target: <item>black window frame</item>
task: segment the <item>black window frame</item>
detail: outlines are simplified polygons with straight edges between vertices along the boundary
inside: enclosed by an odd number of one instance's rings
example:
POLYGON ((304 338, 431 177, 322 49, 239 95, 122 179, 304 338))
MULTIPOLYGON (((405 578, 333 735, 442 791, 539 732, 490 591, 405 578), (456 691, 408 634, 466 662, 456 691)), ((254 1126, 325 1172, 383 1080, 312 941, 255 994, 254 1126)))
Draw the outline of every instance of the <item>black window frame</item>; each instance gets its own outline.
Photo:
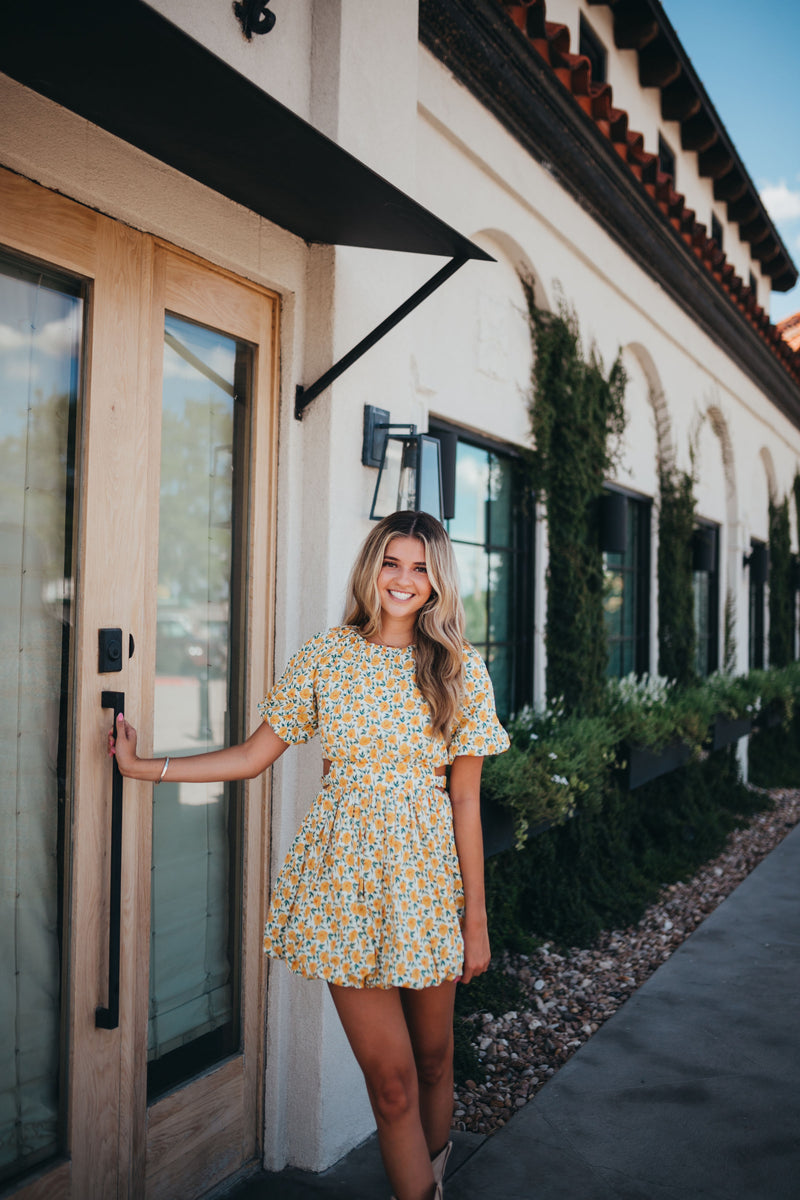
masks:
MULTIPOLYGON (((534 635, 535 564, 535 499, 526 463, 518 447, 489 438, 441 419, 431 418, 428 431, 433 436, 444 433, 457 435, 457 445, 465 444, 511 463, 513 474, 513 494, 511 518, 512 540, 510 544, 494 543, 491 536, 491 508, 486 504, 485 539, 483 543, 462 542, 453 536, 454 545, 482 545, 486 554, 494 552, 511 552, 514 565, 511 594, 510 617, 513 623, 512 635, 503 641, 491 639, 490 609, 487 609, 487 641, 475 643, 492 676, 492 648, 510 648, 509 664, 510 680, 507 696, 501 695, 495 683, 495 698, 499 717, 504 720, 533 702, 535 640, 534 635)), ((443 521, 450 534, 452 521, 447 519, 443 521)), ((456 474, 456 504, 458 503, 456 474)))
MULTIPOLYGON (((766 584, 754 581, 752 570, 749 574, 748 631, 748 662, 750 670, 764 669, 767 664, 766 642, 767 630, 765 617, 766 597, 766 584)), ((758 547, 766 547, 766 543, 760 539, 751 538, 750 544, 751 552, 758 547)))
POLYGON ((652 543, 651 535, 653 502, 651 498, 608 484, 604 490, 624 495, 627 502, 627 523, 629 546, 624 555, 603 553, 604 578, 607 582, 612 572, 623 576, 623 605, 625 593, 624 584, 629 579, 633 588, 634 630, 632 635, 615 635, 609 632, 608 621, 606 627, 608 654, 606 668, 607 678, 622 678, 632 672, 641 677, 650 671, 650 619, 652 543), (613 671, 615 654, 613 649, 621 646, 619 668, 613 671), (610 563, 610 559, 622 559, 630 556, 633 561, 625 564, 618 561, 610 563), (632 655, 624 653, 632 647, 632 655))
POLYGON ((661 133, 659 133, 658 142, 658 156, 659 168, 662 173, 672 177, 674 186, 676 177, 676 161, 675 154, 661 133))
POLYGON ((592 82, 596 84, 602 84, 607 82, 608 53, 604 44, 581 12, 579 24, 579 55, 588 58, 591 65, 591 74, 592 82))

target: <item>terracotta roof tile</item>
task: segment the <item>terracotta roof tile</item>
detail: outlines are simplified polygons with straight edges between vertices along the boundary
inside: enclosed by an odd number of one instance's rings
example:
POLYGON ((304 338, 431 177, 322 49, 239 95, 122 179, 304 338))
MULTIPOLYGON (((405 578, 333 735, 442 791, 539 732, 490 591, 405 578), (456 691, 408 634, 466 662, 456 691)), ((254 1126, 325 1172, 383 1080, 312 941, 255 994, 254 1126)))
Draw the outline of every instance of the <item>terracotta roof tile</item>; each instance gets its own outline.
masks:
POLYGON ((776 328, 784 340, 794 352, 800 354, 800 311, 781 321, 777 324, 776 328))
MULTIPOLYGON (((546 0, 497 0, 510 18, 605 138, 609 140, 621 162, 625 164, 687 247, 706 268, 720 287, 773 351, 796 380, 800 383, 800 313, 774 327, 750 287, 743 282, 693 210, 686 208, 684 197, 675 191, 672 176, 659 171, 658 156, 645 150, 643 134, 629 128, 628 112, 614 107, 612 89, 607 83, 595 83, 591 77, 591 66, 588 58, 570 52, 570 33, 567 26, 546 20, 546 0)), ((751 254, 764 266, 782 250, 767 226, 756 221, 751 232, 751 254)), ((745 226, 740 232, 747 241, 749 231, 745 226)))

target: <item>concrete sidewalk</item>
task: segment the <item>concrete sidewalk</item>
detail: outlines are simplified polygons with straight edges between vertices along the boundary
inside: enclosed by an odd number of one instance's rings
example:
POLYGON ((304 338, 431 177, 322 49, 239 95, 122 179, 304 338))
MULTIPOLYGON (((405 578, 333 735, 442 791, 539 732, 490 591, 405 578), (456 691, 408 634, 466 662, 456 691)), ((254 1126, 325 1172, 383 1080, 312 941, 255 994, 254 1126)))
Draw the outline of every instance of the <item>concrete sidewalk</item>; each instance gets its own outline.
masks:
MULTIPOLYGON (((800 1200, 800 827, 796 828, 507 1126, 490 1138, 459 1134, 446 1187, 447 1200, 688 1200, 800 1200)), ((321 1176, 291 1170, 253 1178, 230 1193, 230 1200, 387 1200, 389 1192, 373 1138, 321 1176)))

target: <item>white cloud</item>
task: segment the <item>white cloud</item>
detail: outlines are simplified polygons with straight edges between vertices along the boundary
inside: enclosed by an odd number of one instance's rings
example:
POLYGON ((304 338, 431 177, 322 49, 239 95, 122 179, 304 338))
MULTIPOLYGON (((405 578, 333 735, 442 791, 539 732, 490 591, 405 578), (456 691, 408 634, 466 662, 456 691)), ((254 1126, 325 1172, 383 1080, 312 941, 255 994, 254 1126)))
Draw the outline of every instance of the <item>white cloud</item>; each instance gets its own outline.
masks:
POLYGON ((0 324, 0 353, 19 350, 23 348, 37 350, 51 357, 58 357, 75 352, 79 327, 71 315, 64 318, 46 323, 38 330, 16 328, 8 324, 0 324))
POLYGON ((783 181, 778 184, 768 184, 762 187, 760 196, 772 219, 776 221, 800 219, 800 188, 793 190, 783 181))
POLYGON ((17 350, 25 346, 25 338, 20 332, 9 325, 5 324, 0 324, 0 352, 11 350, 17 350))
MULTIPOLYGON (((213 346, 202 354, 202 361, 215 373, 227 381, 233 382, 235 363, 235 352, 232 347, 222 346, 213 346)), ((189 379, 195 381, 201 377, 198 368, 182 359, 168 342, 165 348, 163 368, 165 378, 189 379)))

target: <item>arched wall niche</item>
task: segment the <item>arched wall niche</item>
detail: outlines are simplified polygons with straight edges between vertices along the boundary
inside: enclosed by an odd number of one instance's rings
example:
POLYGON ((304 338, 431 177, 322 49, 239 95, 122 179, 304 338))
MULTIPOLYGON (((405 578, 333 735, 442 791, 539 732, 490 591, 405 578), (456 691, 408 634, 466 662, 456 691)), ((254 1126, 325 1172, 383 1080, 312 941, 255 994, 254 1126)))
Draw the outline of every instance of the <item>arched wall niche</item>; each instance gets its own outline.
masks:
POLYGON ((768 541, 769 524, 769 505, 777 496, 777 478, 771 453, 767 447, 762 447, 751 461, 747 493, 743 499, 745 539, 755 538, 764 541, 768 541))
POLYGON ((778 492, 777 478, 771 452, 767 447, 762 447, 760 451, 760 456, 766 476, 769 502, 775 506, 780 500, 778 492))
POLYGON ((638 347, 629 345, 622 348, 622 363, 626 373, 625 402, 626 425, 622 440, 620 460, 615 473, 616 482, 652 498, 658 496, 658 465, 661 454, 659 438, 659 422, 664 433, 664 417, 659 415, 653 402, 654 391, 652 361, 645 367, 638 347))
POLYGON ((737 522, 737 505, 735 471, 732 440, 727 422, 718 405, 710 404, 698 429, 695 447, 695 486, 698 515, 727 525, 732 530, 737 522))
POLYGON ((533 356, 525 295, 519 274, 524 273, 533 279, 537 297, 545 295, 538 275, 521 247, 511 237, 491 229, 470 236, 496 259, 495 263, 479 262, 465 264, 455 280, 441 289, 445 301, 439 306, 434 320, 424 306, 411 317, 411 383, 421 410, 420 421, 432 415, 455 423, 466 429, 518 445, 530 444, 528 404, 533 356))
POLYGON ((513 237, 499 229, 485 229, 475 234, 471 239, 497 258, 497 250, 513 267, 520 279, 532 282, 534 289, 534 297, 537 307, 552 312, 552 303, 540 273, 536 269, 527 252, 513 237))
POLYGON ((632 342, 624 346, 624 354, 634 359, 647 381, 648 389, 648 399, 652 410, 655 432, 657 461, 656 467, 671 468, 675 462, 675 448, 672 433, 671 419, 659 373, 649 350, 642 343, 632 342))
POLYGON ((717 522, 721 528, 719 555, 720 580, 719 597, 720 663, 743 667, 735 661, 736 647, 746 644, 746 634, 738 625, 738 613, 746 611, 740 591, 742 548, 740 544, 736 476, 732 441, 728 424, 720 406, 710 403, 698 431, 695 452, 695 485, 698 516, 717 522))

